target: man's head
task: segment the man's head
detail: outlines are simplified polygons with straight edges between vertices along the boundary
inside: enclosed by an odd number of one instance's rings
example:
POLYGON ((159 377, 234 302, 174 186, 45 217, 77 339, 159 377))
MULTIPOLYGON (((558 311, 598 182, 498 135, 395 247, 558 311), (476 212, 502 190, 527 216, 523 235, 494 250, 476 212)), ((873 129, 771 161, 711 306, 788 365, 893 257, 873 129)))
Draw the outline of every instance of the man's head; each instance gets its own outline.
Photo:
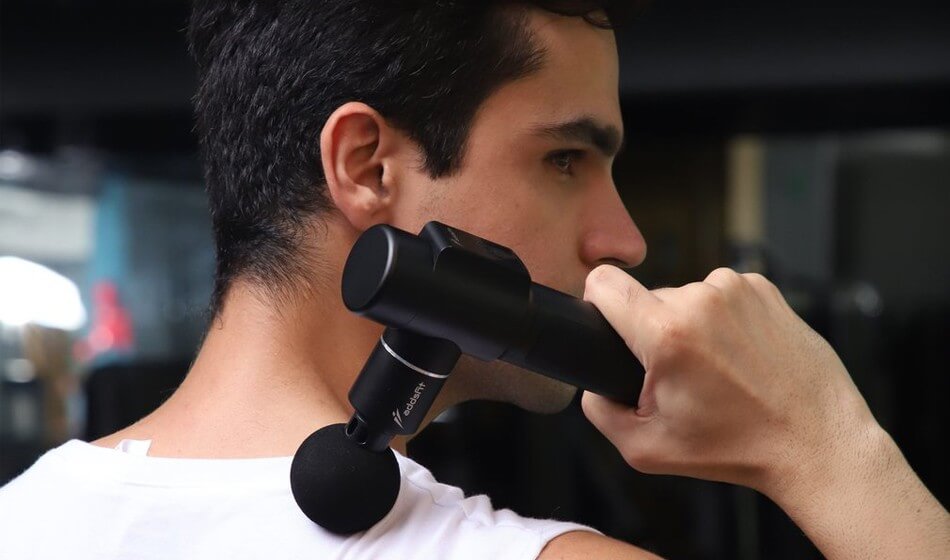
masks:
MULTIPOLYGON (((250 1, 205 0, 197 2, 188 33, 201 75, 196 107, 218 253, 214 311, 219 311, 232 284, 239 280, 275 298, 304 289, 340 262, 327 263, 328 244, 349 245, 360 232, 380 221, 414 232, 434 218, 510 247, 523 258, 534 280, 579 296, 588 271, 604 262, 634 267, 645 257, 645 243, 620 201, 611 178, 611 164, 622 140, 615 41, 609 26, 617 17, 612 2, 566 1, 509 2, 404 0, 250 1)), ((512 400, 535 410, 560 407, 569 393, 553 383, 544 384, 562 397, 553 405, 549 392, 518 388, 522 379, 498 365, 479 368, 476 394, 512 400)))

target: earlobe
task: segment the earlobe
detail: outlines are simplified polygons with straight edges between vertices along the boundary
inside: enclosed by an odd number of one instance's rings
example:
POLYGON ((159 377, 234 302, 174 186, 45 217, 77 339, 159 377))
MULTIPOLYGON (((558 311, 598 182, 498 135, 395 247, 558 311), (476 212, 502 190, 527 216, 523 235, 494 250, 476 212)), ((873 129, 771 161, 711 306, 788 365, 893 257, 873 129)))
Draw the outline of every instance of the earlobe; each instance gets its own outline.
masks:
POLYGON ((395 193, 393 186, 385 183, 384 178, 394 132, 379 113, 365 104, 357 102, 348 102, 333 112, 322 130, 320 140, 321 157, 328 194, 337 208, 356 230, 362 231, 377 223, 388 222, 395 193))

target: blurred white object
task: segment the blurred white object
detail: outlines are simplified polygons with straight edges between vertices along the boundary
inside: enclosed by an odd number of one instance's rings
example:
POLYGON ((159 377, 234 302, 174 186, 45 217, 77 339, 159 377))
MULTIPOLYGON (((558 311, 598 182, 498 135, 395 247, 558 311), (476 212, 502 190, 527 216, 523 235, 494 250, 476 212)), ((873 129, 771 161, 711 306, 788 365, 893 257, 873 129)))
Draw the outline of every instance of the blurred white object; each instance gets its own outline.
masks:
POLYGON ((86 322, 87 314, 81 300, 78 287, 69 279, 39 264, 16 257, 0 257, 0 323, 15 326, 20 326, 31 323, 47 327, 71 331, 79 328, 86 322))
POLYGON ((34 365, 30 360, 21 358, 11 359, 6 361, 6 380, 15 383, 28 383, 34 380, 36 376, 36 369, 34 365))
POLYGON ((26 155, 16 151, 10 150, 0 150, 0 179, 21 181, 30 179, 35 175, 37 171, 35 162, 26 155))
POLYGON ((94 234, 94 225, 96 206, 93 198, 84 194, 49 192, 3 183, 0 172, 0 254, 12 254, 37 261, 78 262, 87 260, 93 252, 94 234))

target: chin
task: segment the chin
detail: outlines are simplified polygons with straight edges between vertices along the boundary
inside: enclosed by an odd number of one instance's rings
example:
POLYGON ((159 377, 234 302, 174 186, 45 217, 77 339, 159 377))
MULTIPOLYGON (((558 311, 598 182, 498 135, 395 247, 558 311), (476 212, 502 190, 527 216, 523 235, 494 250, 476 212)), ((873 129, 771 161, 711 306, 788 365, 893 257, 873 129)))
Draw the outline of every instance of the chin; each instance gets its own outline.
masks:
POLYGON ((530 412, 542 414, 553 414, 563 411, 572 401, 577 391, 576 387, 503 362, 485 362, 463 355, 448 382, 453 385, 459 401, 470 400, 489 400, 510 403, 530 412))

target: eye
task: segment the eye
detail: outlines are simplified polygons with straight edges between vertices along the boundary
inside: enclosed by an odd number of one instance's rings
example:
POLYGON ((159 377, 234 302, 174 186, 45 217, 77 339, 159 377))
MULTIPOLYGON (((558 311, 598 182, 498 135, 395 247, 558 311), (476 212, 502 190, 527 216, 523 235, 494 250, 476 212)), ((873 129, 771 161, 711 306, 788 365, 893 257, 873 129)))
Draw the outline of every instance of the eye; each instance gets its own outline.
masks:
POLYGON ((565 175, 574 175, 574 166, 583 156, 583 150, 560 150, 550 153, 547 157, 547 161, 551 163, 559 172, 565 175))

